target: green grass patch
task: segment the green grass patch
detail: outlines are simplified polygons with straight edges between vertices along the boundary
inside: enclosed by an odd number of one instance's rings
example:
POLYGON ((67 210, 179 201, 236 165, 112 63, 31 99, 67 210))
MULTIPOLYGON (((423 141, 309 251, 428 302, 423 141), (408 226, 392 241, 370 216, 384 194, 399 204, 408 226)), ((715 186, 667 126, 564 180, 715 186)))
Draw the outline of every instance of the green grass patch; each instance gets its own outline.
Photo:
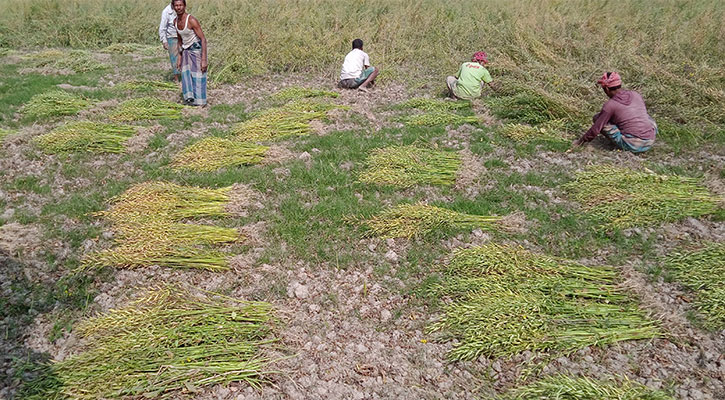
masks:
POLYGON ((447 267, 443 269, 441 281, 428 287, 427 292, 435 296, 451 298, 451 303, 445 307, 445 313, 440 319, 429 326, 428 332, 441 334, 443 338, 457 339, 448 357, 454 360, 473 360, 482 356, 491 358, 509 356, 527 351, 567 354, 589 346, 602 346, 622 341, 653 338, 661 334, 656 322, 647 319, 627 294, 617 287, 617 270, 605 267, 587 267, 571 261, 533 254, 520 248, 494 245, 457 250, 447 267))
POLYGON ((228 215, 226 208, 233 199, 232 187, 217 189, 204 189, 159 182, 149 182, 135 185, 114 200, 113 205, 106 211, 101 213, 113 226, 115 247, 89 255, 83 261, 84 266, 91 267, 114 266, 124 268, 157 265, 179 268, 198 268, 212 270, 224 270, 228 267, 229 254, 210 248, 215 245, 235 242, 240 239, 240 234, 236 229, 186 223, 180 222, 188 219, 203 217, 219 217, 228 215))
POLYGON ((184 149, 175 156, 171 164, 172 168, 179 170, 189 170, 201 172, 207 171, 214 171, 222 168, 236 166, 257 164, 261 162, 269 148, 251 143, 216 137, 210 137, 198 141, 184 149))
POLYGON ((143 97, 125 101, 119 105, 117 109, 109 114, 109 119, 119 122, 161 119, 181 119, 181 111, 184 107, 183 105, 151 97, 143 97))
POLYGON ((478 228, 489 229, 494 229, 495 225, 502 218, 495 216, 487 216, 466 214, 439 207, 419 203, 417 204, 403 204, 389 209, 363 222, 372 235, 384 238, 396 238, 400 237, 409 238, 430 234, 435 231, 457 229, 457 230, 478 228))
POLYGON ((382 185, 392 185, 402 187, 409 187, 418 184, 451 185, 455 182, 457 172, 461 165, 460 156, 455 152, 441 151, 410 145, 408 146, 393 146, 373 150, 366 161, 366 169, 359 175, 359 180, 364 183, 382 185))
POLYGON ((257 388, 264 383, 269 361, 263 357, 263 350, 276 340, 270 336, 274 322, 271 305, 267 303, 240 301, 212 293, 193 294, 181 289, 167 287, 150 291, 130 305, 84 321, 75 328, 84 339, 83 351, 51 365, 47 375, 29 384, 43 388, 27 399, 56 399, 68 397, 82 399, 113 398, 174 398, 195 393, 203 387, 240 381, 257 388))
POLYGON ((54 90, 33 96, 30 101, 22 107, 21 111, 25 119, 45 119, 63 116, 74 115, 91 105, 91 102, 73 94, 60 90, 54 90))
POLYGON ((79 121, 65 124, 46 134, 35 137, 34 141, 45 153, 78 152, 83 151, 105 153, 119 153, 124 151, 124 143, 140 129, 134 126, 123 125, 86 121, 79 121))
POLYGON ((650 389, 642 385, 624 378, 620 382, 608 381, 600 381, 585 377, 572 377, 564 375, 552 375, 521 388, 514 389, 502 396, 498 397, 499 400, 675 400, 673 397, 664 392, 650 389))
POLYGON ((85 50, 57 50, 51 49, 30 54, 24 57, 28 62, 31 67, 36 68, 50 67, 56 69, 64 69, 71 70, 76 73, 83 73, 108 68, 108 66, 95 60, 91 53, 85 50))
POLYGON ((725 243, 709 243, 698 249, 694 250, 676 252, 669 254, 664 263, 664 267, 667 274, 687 288, 695 293, 694 305, 703 318, 705 327, 712 330, 720 330, 725 328, 725 243))
POLYGON ((601 224, 601 228, 606 230, 639 226, 645 226, 678 221, 687 217, 696 217, 716 213, 720 208, 719 204, 723 199, 712 194, 704 187, 699 179, 670 175, 663 175, 607 165, 599 165, 590 167, 577 173, 575 180, 564 185, 564 189, 568 191, 573 199, 583 204, 588 214, 601 224))

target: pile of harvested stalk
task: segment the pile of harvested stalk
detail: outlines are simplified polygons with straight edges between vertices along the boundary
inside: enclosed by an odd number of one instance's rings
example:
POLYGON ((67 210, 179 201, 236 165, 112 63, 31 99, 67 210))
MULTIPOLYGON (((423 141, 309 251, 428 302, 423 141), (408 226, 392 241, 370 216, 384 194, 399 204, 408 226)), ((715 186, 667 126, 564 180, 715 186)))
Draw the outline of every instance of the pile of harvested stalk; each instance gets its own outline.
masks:
POLYGON ((122 398, 176 398, 188 396, 205 387, 234 382, 243 382, 258 388, 266 381, 266 375, 274 373, 268 369, 269 360, 262 353, 277 341, 271 336, 274 323, 273 309, 269 303, 240 301, 214 293, 195 294, 178 288, 165 287, 152 290, 125 308, 111 310, 106 314, 81 322, 74 330, 84 338, 84 351, 50 365, 53 385, 30 399, 37 400, 68 398, 81 399, 122 398))
POLYGON ((393 185, 403 187, 408 187, 419 184, 452 185, 455 181, 457 172, 462 163, 457 153, 435 150, 413 146, 393 146, 374 150, 366 161, 367 168, 359 176, 360 182, 384 185, 393 185))
POLYGON ((693 250, 672 253, 666 258, 665 269, 675 280, 696 293, 693 304, 703 317, 703 325, 707 328, 713 330, 725 329, 725 243, 708 243, 704 247, 693 250))
POLYGON ((479 118, 475 116, 464 116, 450 112, 444 111, 438 111, 436 112, 431 112, 422 114, 407 116, 402 118, 402 122, 410 126, 430 126, 428 127, 436 126, 459 125, 466 123, 475 123, 479 122, 479 118))
POLYGON ((33 96, 30 101, 23 106, 20 111, 27 118, 46 118, 71 115, 75 114, 91 105, 89 101, 67 92, 60 90, 55 90, 33 96))
POLYGON ((115 121, 130 121, 160 119, 177 119, 181 118, 181 111, 185 106, 172 102, 150 97, 143 97, 125 101, 120 104, 118 108, 110 113, 109 118, 115 121))
POLYGON ((575 180, 563 186, 573 198, 583 204, 590 215, 602 224, 603 229, 629 228, 636 226, 644 226, 667 222, 673 222, 689 217, 697 217, 714 213, 718 210, 723 199, 710 193, 700 180, 686 177, 661 175, 608 165, 597 165, 577 173, 575 180))
POLYGON ((317 119, 325 118, 327 111, 337 108, 344 108, 333 104, 305 101, 291 102, 284 106, 266 110, 251 119, 232 126, 230 133, 239 139, 245 141, 266 141, 284 138, 292 136, 306 136, 313 130, 308 122, 317 119))
POLYGON ((427 98, 412 98, 396 106, 396 108, 412 108, 430 112, 438 112, 451 111, 471 108, 471 103, 467 101, 450 101, 427 98))
POLYGON ((118 89, 126 91, 145 92, 149 92, 165 90, 179 90, 179 85, 171 82, 158 81, 144 80, 131 80, 129 81, 123 82, 114 87, 118 89))
POLYGON ((504 136, 517 142, 527 142, 535 140, 553 141, 564 142, 568 142, 568 139, 559 131, 552 127, 543 125, 538 127, 534 127, 529 125, 517 124, 507 124, 502 127, 500 131, 504 136))
POLYGON ((71 70, 77 73, 81 73, 103 69, 108 66, 95 60, 90 52, 83 50, 45 50, 43 51, 31 54, 24 57, 29 63, 31 67, 38 68, 46 67, 71 70))
POLYGON ((439 332, 443 338, 454 338, 458 341, 448 355, 452 360, 474 360, 481 356, 494 358, 513 355, 526 351, 567 354, 589 346, 601 346, 627 340, 650 339, 660 335, 658 324, 648 319, 633 300, 616 285, 617 271, 607 267, 589 267, 566 260, 533 254, 521 248, 494 245, 457 250, 443 274, 442 282, 429 286, 429 294, 449 298, 453 301, 445 307, 445 316, 428 327, 429 332, 439 332))
POLYGON ((123 151, 126 140, 135 134, 139 128, 132 126, 86 121, 68 123, 56 128, 49 133, 37 137, 33 140, 45 153, 55 153, 81 151, 119 153, 123 151))
POLYGON ((112 266, 130 268, 153 265, 158 265, 183 268, 197 268, 213 270, 222 270, 228 268, 228 254, 215 250, 210 246, 238 241, 241 235, 237 229, 185 223, 184 220, 203 217, 226 216, 225 206, 229 203, 231 187, 216 189, 205 189, 160 182, 149 182, 136 185, 114 199, 113 204, 108 210, 99 214, 112 223, 116 246, 110 249, 91 254, 83 260, 84 267, 95 267, 112 266))
POLYGON ((330 97, 335 98, 339 97, 339 93, 331 91, 315 89, 306 88, 302 87, 291 87, 282 90, 274 94, 272 98, 276 100, 287 101, 297 99, 309 98, 314 97, 330 97))
POLYGON ((119 54, 142 53, 156 52, 160 52, 157 47, 136 43, 114 43, 100 50, 105 53, 119 54))
POLYGON ((235 166, 248 165, 260 163, 263 159, 269 147, 257 145, 252 143, 215 137, 209 137, 201 140, 187 147, 175 156, 171 166, 175 169, 180 170, 184 169, 202 172, 207 171, 214 171, 221 168, 235 166))
POLYGON ((391 208, 364 222, 372 234, 384 238, 397 238, 401 237, 408 238, 429 234, 437 230, 482 228, 490 229, 502 218, 494 216, 486 216, 465 214, 442 208, 419 203, 420 204, 404 204, 391 208))
POLYGON ((564 375, 553 375, 521 388, 516 389, 498 398, 502 400, 624 400, 675 400, 665 392, 650 389, 642 385, 624 378, 619 382, 599 381, 584 377, 575 378, 564 375))

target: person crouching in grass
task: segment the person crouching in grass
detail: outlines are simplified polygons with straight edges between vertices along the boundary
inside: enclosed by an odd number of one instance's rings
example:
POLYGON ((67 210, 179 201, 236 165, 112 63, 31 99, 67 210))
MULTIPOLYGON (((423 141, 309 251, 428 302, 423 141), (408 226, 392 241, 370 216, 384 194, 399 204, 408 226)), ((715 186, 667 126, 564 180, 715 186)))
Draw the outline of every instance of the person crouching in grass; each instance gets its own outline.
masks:
POLYGON ((207 56, 207 42, 198 20, 186 12, 186 0, 173 0, 173 6, 177 16, 174 23, 177 31, 178 45, 180 52, 177 68, 181 71, 182 93, 185 104, 197 106, 207 106, 207 71, 208 67, 207 56))
POLYGON ((648 150, 654 143, 658 130, 656 122, 648 113, 643 99, 639 93, 621 88, 622 83, 620 75, 616 72, 607 72, 597 81, 609 99, 603 106, 600 112, 593 116, 593 124, 585 134, 573 142, 573 148, 593 140, 597 135, 601 133, 622 150, 638 153, 648 150))
POLYGON ((360 38, 352 41, 352 49, 345 57, 341 72, 339 86, 341 88, 354 89, 356 88, 361 91, 366 92, 380 72, 377 68, 370 66, 370 62, 368 54, 363 51, 363 42, 360 38))
POLYGON ((486 84, 493 89, 493 80, 489 72, 484 66, 488 64, 487 53, 480 51, 474 54, 471 61, 463 63, 455 76, 448 76, 446 81, 449 93, 449 97, 456 99, 472 100, 481 96, 483 84, 486 84))

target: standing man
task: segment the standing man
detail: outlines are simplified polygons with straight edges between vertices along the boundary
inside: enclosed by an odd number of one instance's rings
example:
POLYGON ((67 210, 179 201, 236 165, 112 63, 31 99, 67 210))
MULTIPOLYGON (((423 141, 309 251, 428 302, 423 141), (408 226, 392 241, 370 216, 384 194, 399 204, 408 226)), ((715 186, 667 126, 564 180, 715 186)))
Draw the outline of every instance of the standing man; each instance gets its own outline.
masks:
POLYGON ((178 40, 174 21, 176 17, 176 14, 170 2, 162 12, 159 28, 159 37, 164 49, 168 50, 173 75, 174 81, 178 83, 179 81, 180 73, 177 67, 178 50, 177 46, 178 40))
POLYGON ((361 91, 367 92, 369 87, 378 75, 380 71, 376 68, 371 66, 368 54, 363 51, 363 42, 360 38, 352 41, 352 50, 345 57, 341 72, 339 86, 341 88, 354 89, 356 88, 361 91))
POLYGON ((487 84, 493 89, 492 78, 489 72, 485 67, 488 62, 487 55, 484 51, 478 51, 472 57, 471 62, 466 62, 461 65, 456 76, 448 76, 446 81, 449 92, 449 96, 455 99, 460 99, 471 100, 481 96, 483 83, 487 84))
POLYGON ((186 0, 173 0, 173 6, 177 16, 175 23, 179 44, 180 56, 176 67, 181 71, 182 93, 185 104, 196 106, 207 106, 207 71, 208 67, 207 56, 207 42, 198 20, 186 12, 186 0))
POLYGON ((658 131, 656 123, 649 115, 642 97, 638 92, 621 89, 622 81, 620 75, 616 72, 607 72, 597 81, 609 99, 603 106, 600 112, 593 116, 593 125, 583 136, 573 142, 573 147, 579 146, 594 139, 600 133, 604 135, 620 149, 634 153, 639 153, 650 149, 654 142, 658 131))

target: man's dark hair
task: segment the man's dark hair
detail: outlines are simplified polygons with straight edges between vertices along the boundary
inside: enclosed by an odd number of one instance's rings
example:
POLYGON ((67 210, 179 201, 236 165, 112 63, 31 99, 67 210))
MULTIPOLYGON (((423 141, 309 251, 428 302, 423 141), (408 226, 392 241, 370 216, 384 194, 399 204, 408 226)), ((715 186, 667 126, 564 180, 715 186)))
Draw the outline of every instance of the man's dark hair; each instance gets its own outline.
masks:
POLYGON ((171 3, 172 7, 173 5, 176 1, 182 1, 185 6, 186 6, 186 0, 172 0, 171 3))
POLYGON ((363 47, 363 41, 360 39, 354 39, 352 43, 352 48, 355 49, 362 49, 363 47))

